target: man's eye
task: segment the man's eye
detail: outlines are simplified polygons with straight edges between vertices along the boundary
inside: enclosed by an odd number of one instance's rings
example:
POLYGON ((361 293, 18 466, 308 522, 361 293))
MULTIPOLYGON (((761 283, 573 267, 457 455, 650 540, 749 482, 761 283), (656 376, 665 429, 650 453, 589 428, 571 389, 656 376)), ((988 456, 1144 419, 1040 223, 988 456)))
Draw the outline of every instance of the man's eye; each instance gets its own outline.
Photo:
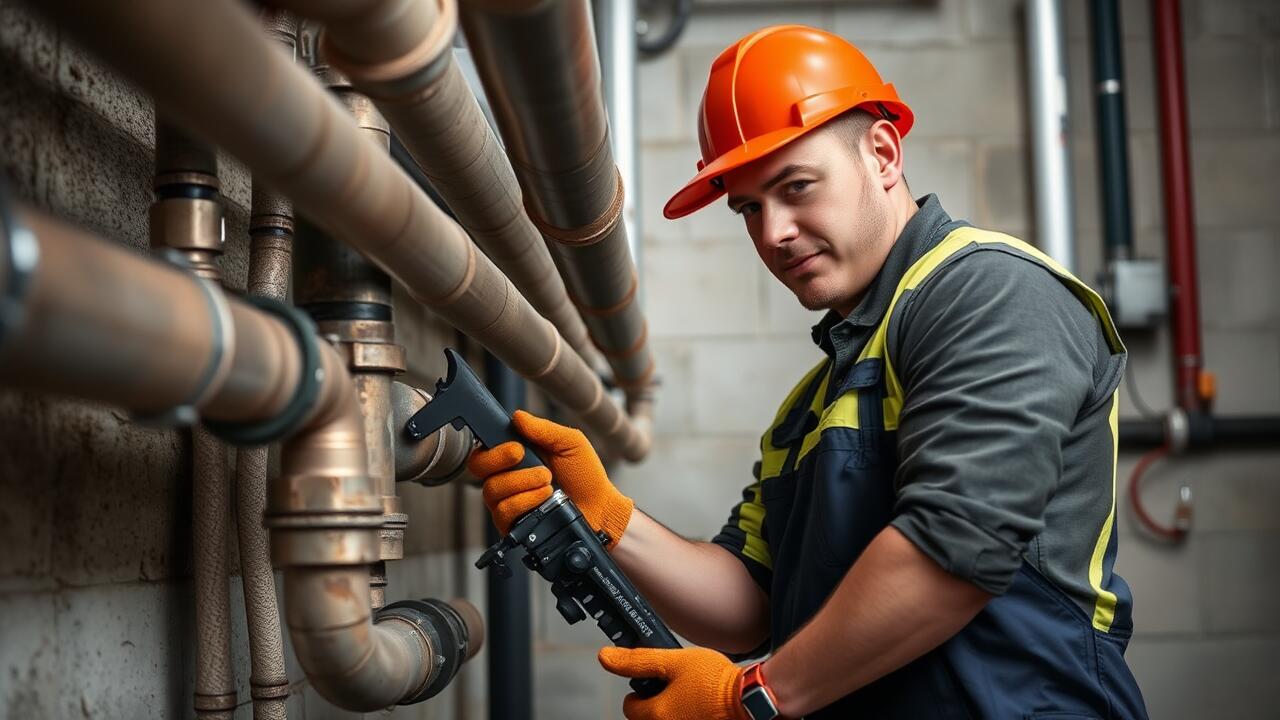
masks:
POLYGON ((758 211, 759 207, 758 203, 745 203, 734 210, 735 214, 742 215, 740 216, 748 217, 758 211))
POLYGON ((808 180, 796 180, 788 183, 788 189, 789 193, 794 194, 804 192, 813 181, 808 180))

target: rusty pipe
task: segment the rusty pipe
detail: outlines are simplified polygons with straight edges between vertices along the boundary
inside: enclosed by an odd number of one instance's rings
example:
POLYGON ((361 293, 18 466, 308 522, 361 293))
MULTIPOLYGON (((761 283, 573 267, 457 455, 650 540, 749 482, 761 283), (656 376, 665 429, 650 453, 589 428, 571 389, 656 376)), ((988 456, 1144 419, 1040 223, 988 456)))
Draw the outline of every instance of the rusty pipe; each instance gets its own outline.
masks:
POLYGON ((440 690, 480 640, 474 612, 417 607, 373 618, 365 588, 368 563, 377 558, 381 500, 368 474, 360 409, 341 354, 305 330, 307 322, 279 305, 269 312, 230 297, 188 272, 96 239, 32 210, 20 209, 2 213, 0 294, 7 312, 0 342, 0 384, 108 403, 169 420, 191 417, 197 411, 224 435, 278 419, 283 411, 295 415, 279 432, 296 432, 282 447, 282 476, 271 486, 269 521, 274 559, 284 570, 290 630, 301 663, 321 695, 348 709, 367 711, 424 698, 440 690))
MULTIPOLYGON (((286 720, 289 688, 273 571, 270 560, 269 535, 263 524, 266 504, 269 451, 267 446, 239 447, 236 456, 236 498, 238 541, 241 575, 249 640, 251 667, 250 686, 254 720, 286 720)), ((284 301, 288 292, 294 222, 292 207, 287 198, 269 189, 262 182, 253 182, 249 225, 250 249, 247 290, 250 295, 284 301)), ((274 36, 290 57, 296 59, 297 20, 289 13, 269 8, 259 10, 261 25, 274 36)))
POLYGON ((125 2, 48 0, 32 7, 53 17, 69 34, 113 63, 189 129, 202 134, 235 155, 332 234, 357 249, 402 283, 414 298, 475 339, 575 415, 611 449, 634 461, 645 457, 650 438, 636 430, 620 407, 608 399, 600 381, 580 356, 565 344, 550 322, 541 317, 487 257, 477 253, 463 230, 444 215, 390 158, 362 138, 354 121, 302 70, 277 53, 246 10, 233 3, 209 3, 196 0, 129 0, 125 2), (201 33, 177 35, 172 26, 201 26, 201 33))
MULTIPOLYGON (((192 509, 193 564, 196 637, 194 706, 197 717, 209 720, 230 720, 237 704, 236 684, 231 659, 230 601, 227 586, 228 567, 227 538, 229 527, 229 499, 227 447, 203 426, 193 427, 192 509)), ((175 253, 196 274, 212 284, 221 284, 221 272, 215 261, 222 253, 222 208, 219 191, 215 150, 157 118, 155 130, 155 200, 150 211, 151 248, 175 253)))
MULTIPOLYGON (((450 41, 456 29, 456 5, 452 0, 415 0, 433 19, 420 45, 431 50, 409 57, 389 52, 390 46, 378 42, 374 47, 384 51, 375 63, 356 63, 337 48, 359 44, 360 29, 343 22, 340 15, 323 15, 342 11, 339 6, 311 0, 292 0, 292 7, 328 23, 321 44, 326 58, 377 104, 410 154, 474 240, 543 316, 550 319, 572 348, 587 358, 594 354, 584 322, 571 302, 541 235, 523 209, 520 188, 510 164, 454 58, 450 41)), ((393 17, 401 2, 382 2, 382 14, 393 17)))
POLYGON ((572 299, 584 317, 592 339, 613 368, 615 382, 630 394, 650 392, 655 361, 647 341, 647 326, 638 301, 638 276, 630 252, 623 215, 624 189, 612 152, 601 84, 601 74, 588 0, 533 3, 506 3, 470 0, 462 2, 461 18, 478 71, 521 186, 528 214, 546 239, 572 299))

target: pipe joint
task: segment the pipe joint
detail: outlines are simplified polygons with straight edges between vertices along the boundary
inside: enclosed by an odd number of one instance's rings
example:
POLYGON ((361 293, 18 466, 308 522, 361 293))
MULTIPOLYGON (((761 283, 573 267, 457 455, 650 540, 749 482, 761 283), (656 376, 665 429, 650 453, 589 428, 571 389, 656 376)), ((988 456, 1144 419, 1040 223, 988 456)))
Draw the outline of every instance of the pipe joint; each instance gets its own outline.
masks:
POLYGON ((198 716, 207 713, 229 713, 234 711, 237 704, 237 699, 235 693, 223 694, 211 694, 193 693, 194 700, 193 704, 198 716))
POLYGON ((330 64, 338 69, 355 83, 363 87, 371 85, 382 88, 394 94, 396 88, 420 86, 424 81, 424 75, 438 74, 443 64, 436 62, 450 51, 458 21, 457 0, 425 0, 436 6, 436 19, 417 44, 399 57, 375 63, 361 63, 350 58, 340 49, 334 39, 344 31, 340 24, 331 24, 322 32, 319 43, 323 55, 330 64))
POLYGON ((248 296, 243 301, 279 319, 290 328, 299 348, 302 365, 298 387, 290 401, 280 413, 264 422, 246 423, 205 420, 206 427, 222 440, 235 445, 264 445, 284 438, 298 430, 315 406, 324 378, 320 356, 319 340, 312 322, 305 314, 282 302, 264 297, 248 296))
POLYGON ((273 700, 282 700, 288 698, 290 694, 290 685, 286 679, 285 681, 278 683, 259 683, 251 681, 250 686, 250 690, 251 698, 256 701, 273 700))
MULTIPOLYGON (((157 414, 132 414, 132 420, 141 425, 156 427, 173 427, 194 425, 200 418, 199 409, 219 392, 230 373, 233 360, 236 330, 228 299, 216 281, 189 274, 190 281, 198 288, 205 299, 212 330, 209 358, 205 367, 187 400, 157 414)), ((190 257, 178 250, 167 248, 158 254, 163 259, 176 266, 193 271, 190 257)), ((206 424, 218 424, 210 419, 206 424)), ((216 436, 216 431, 209 428, 216 436)))
POLYGON ((403 373, 407 370, 406 353, 402 346, 390 343, 354 342, 340 342, 335 345, 351 370, 357 372, 370 372, 403 373))
POLYGON ((422 684, 398 703, 402 705, 414 704, 435 696, 445 688, 457 673, 463 663, 475 655, 483 641, 483 627, 478 611, 466 601, 458 600, 448 603, 433 599, 399 601, 378 610, 375 616, 375 625, 390 621, 399 621, 410 625, 420 637, 426 647, 426 677, 422 684))

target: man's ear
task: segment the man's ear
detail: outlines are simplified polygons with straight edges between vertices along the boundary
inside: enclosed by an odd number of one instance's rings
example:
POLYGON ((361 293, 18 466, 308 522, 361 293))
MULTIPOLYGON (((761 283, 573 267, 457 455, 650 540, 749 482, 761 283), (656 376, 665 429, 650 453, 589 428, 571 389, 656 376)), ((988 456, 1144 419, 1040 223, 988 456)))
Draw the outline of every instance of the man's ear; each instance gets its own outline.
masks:
POLYGON ((864 144, 870 156, 872 174, 878 179, 883 190, 888 191, 903 180, 903 164, 902 139, 896 127, 889 121, 881 119, 873 123, 864 136, 864 144))

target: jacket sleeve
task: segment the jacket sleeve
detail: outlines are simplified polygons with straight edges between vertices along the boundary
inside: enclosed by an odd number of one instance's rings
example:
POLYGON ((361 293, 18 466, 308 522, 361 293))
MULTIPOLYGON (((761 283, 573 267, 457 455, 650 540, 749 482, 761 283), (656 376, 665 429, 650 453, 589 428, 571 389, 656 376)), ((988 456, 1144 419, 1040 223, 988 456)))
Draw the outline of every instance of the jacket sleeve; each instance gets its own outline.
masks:
POLYGON ((983 248, 955 257, 899 302, 889 329, 889 356, 905 393, 898 434, 899 459, 893 525, 947 571, 997 595, 1009 588, 1030 542, 1043 530, 1045 508, 1062 476, 1062 445, 1094 391, 1098 320, 1059 278, 1032 260, 1003 249, 983 248))
POLYGON ((757 479, 743 490, 743 498, 733 509, 728 520, 718 534, 712 539, 713 543, 727 550, 743 563, 752 577, 767 595, 770 591, 772 576, 772 560, 768 545, 763 536, 763 527, 765 519, 765 508, 760 495, 762 483, 757 479))

